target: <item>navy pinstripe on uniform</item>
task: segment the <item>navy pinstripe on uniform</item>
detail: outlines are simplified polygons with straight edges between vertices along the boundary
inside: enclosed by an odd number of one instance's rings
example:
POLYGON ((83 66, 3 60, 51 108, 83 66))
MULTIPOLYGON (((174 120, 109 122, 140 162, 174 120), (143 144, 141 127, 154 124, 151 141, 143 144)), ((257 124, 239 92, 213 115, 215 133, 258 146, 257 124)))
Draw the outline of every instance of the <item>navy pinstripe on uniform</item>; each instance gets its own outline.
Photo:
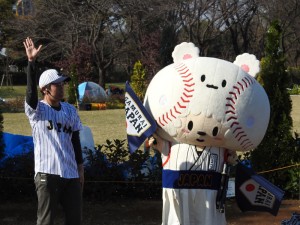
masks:
POLYGON ((77 131, 81 129, 82 125, 81 123, 75 107, 67 103, 61 102, 61 110, 56 110, 44 101, 43 100, 38 102, 36 110, 31 108, 25 101, 25 112, 29 119, 30 124, 32 128, 32 133, 35 149, 34 148, 35 160, 35 175, 39 172, 59 175, 64 178, 79 178, 78 173, 73 146, 71 140, 73 131, 77 131))

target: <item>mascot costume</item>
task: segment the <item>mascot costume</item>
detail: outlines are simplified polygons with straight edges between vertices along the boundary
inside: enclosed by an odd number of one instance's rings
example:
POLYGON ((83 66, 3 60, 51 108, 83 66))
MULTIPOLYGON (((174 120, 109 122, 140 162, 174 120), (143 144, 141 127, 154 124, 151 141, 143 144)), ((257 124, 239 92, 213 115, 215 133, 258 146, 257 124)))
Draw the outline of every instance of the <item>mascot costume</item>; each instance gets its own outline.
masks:
POLYGON ((226 221, 221 200, 224 194, 224 185, 223 180, 227 170, 227 165, 235 162, 237 158, 236 151, 244 152, 253 149, 262 141, 268 125, 270 112, 269 100, 262 86, 255 80, 255 76, 259 70, 259 62, 253 55, 245 54, 238 56, 234 63, 215 58, 199 57, 199 49, 192 43, 185 42, 175 47, 172 55, 174 63, 165 67, 157 73, 149 84, 144 101, 144 105, 147 110, 156 121, 158 126, 152 146, 161 152, 163 167, 162 177, 163 189, 163 207, 162 224, 167 225, 225 225, 226 221))

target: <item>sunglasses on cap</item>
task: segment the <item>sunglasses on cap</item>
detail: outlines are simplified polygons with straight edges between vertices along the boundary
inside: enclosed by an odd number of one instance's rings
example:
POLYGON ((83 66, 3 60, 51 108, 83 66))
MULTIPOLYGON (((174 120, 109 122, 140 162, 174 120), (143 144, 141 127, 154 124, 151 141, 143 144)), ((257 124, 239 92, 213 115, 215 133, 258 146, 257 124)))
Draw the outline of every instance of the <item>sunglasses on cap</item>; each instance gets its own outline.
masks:
POLYGON ((50 85, 59 86, 63 86, 69 82, 63 81, 62 82, 54 83, 50 83, 50 85))

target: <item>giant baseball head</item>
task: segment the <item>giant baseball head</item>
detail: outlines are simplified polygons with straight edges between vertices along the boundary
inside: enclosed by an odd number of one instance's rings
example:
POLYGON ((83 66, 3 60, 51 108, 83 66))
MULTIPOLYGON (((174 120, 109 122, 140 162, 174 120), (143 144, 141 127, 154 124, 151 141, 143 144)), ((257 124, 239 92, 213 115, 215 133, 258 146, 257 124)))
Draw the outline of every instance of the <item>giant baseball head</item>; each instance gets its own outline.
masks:
POLYGON ((256 81, 254 76, 259 70, 259 62, 253 55, 245 54, 238 56, 234 63, 215 58, 203 57, 198 56, 200 50, 191 43, 185 42, 175 47, 173 54, 174 63, 165 67, 155 75, 148 87, 144 103, 145 107, 154 118, 161 129, 159 129, 159 135, 168 140, 200 146, 211 146, 222 147, 234 150, 247 151, 256 147, 264 137, 269 121, 270 107, 268 98, 262 86, 256 81))

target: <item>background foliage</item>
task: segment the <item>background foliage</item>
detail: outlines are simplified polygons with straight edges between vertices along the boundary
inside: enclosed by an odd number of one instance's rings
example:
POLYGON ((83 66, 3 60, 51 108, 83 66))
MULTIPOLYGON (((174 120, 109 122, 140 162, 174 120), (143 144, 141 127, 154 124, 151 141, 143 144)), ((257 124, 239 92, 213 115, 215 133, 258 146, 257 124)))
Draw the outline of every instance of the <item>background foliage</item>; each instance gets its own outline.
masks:
MULTIPOLYGON (((130 154, 124 140, 114 139, 116 140, 107 140, 105 144, 96 146, 95 149, 84 149, 85 157, 85 175, 84 198, 92 200, 104 200, 111 199, 115 197, 124 198, 130 197, 150 199, 151 198, 160 198, 161 190, 161 163, 159 153, 152 156, 139 150, 132 154, 130 154)), ((0 194, 0 199, 4 200, 8 199, 12 200, 16 200, 23 196, 35 197, 35 191, 33 179, 34 173, 33 150, 29 153, 25 154, 6 160, 1 163, 0 172, 0 183, 1 187, 0 194)))
MULTIPOLYGON (((211 1, 203 0, 198 1, 188 0, 151 0, 147 1, 135 0, 80 0, 72 1, 38 0, 34 1, 26 0, 26 8, 23 1, 0 0, 0 51, 7 49, 5 55, 0 54, 0 72, 6 80, 9 74, 13 76, 13 82, 21 81, 26 64, 26 60, 22 42, 28 36, 32 37, 37 45, 42 44, 44 49, 38 59, 41 65, 40 73, 45 69, 51 67, 62 69, 64 73, 73 75, 73 82, 75 86, 81 81, 92 80, 104 87, 112 80, 122 82, 129 79, 133 72, 134 63, 140 60, 145 69, 145 76, 148 81, 162 68, 172 62, 172 52, 175 46, 183 41, 195 43, 200 49, 200 55, 221 58, 232 62, 238 54, 246 52, 255 54, 262 62, 262 70, 260 79, 265 88, 270 99, 271 107, 271 120, 266 136, 261 145, 250 155, 254 166, 257 170, 270 169, 299 162, 299 150, 292 132, 291 103, 287 89, 291 89, 290 93, 295 93, 297 89, 295 85, 299 84, 300 6, 298 1, 292 0, 215 0, 211 1), (9 71, 10 65, 17 65, 18 72, 9 71), (15 3, 15 9, 10 7, 15 3)), ((298 174, 295 169, 273 173, 267 177, 276 184, 289 190, 297 188, 295 184, 298 174)), ((6 105, 13 112, 19 110, 19 104, 23 101, 22 97, 6 105)), ((110 107, 123 107, 121 98, 113 98, 110 107)), ((70 101, 74 101, 75 91, 71 90, 70 101)))
MULTIPOLYGON (((23 40, 28 36, 32 37, 37 44, 43 44, 43 51, 39 58, 45 68, 56 66, 62 68, 67 73, 71 73, 71 65, 76 65, 76 70, 79 82, 91 80, 105 87, 107 82, 115 81, 119 82, 129 80, 133 70, 134 63, 138 60, 145 66, 147 79, 151 79, 156 72, 172 62, 172 52, 175 46, 183 41, 192 42, 200 48, 200 55, 205 56, 216 57, 233 61, 237 55, 246 52, 255 54, 259 59, 265 55, 265 35, 271 22, 277 19, 282 27, 282 35, 280 40, 289 68, 299 68, 299 35, 300 11, 298 2, 293 0, 280 1, 256 0, 228 0, 216 1, 168 0, 164 1, 154 0, 145 1, 137 0, 118 1, 114 0, 92 0, 66 1, 60 2, 53 0, 46 1, 38 0, 34 1, 26 0, 27 6, 23 5, 23 1, 1 0, 0 5, 3 13, 1 14, 0 35, 1 45, 9 49, 9 55, 10 63, 18 66, 20 71, 27 64, 22 44, 23 40), (14 11, 11 7, 14 2, 14 11)), ((5 65, 2 59, 0 64, 5 65)))
POLYGON ((141 62, 139 61, 138 61, 134 64, 133 71, 131 78, 131 82, 130 84, 133 90, 139 99, 143 102, 148 84, 146 81, 146 72, 141 62))
MULTIPOLYGON (((274 21, 271 25, 267 33, 266 40, 265 57, 262 58, 261 63, 261 70, 259 77, 268 95, 270 103, 270 122, 265 136, 261 144, 250 154, 250 158, 256 171, 272 170, 273 169, 296 164, 300 162, 300 153, 295 139, 292 135, 292 131, 293 123, 291 115, 292 105, 291 99, 287 89, 288 88, 289 78, 285 63, 285 58, 283 53, 281 39, 282 29, 278 21, 274 21)), ((297 192, 300 188, 292 185, 292 184, 299 174, 292 172, 295 170, 291 168, 288 172, 280 170, 281 171, 275 171, 266 175, 269 180, 284 189, 288 189, 297 188, 292 191, 297 192)))

